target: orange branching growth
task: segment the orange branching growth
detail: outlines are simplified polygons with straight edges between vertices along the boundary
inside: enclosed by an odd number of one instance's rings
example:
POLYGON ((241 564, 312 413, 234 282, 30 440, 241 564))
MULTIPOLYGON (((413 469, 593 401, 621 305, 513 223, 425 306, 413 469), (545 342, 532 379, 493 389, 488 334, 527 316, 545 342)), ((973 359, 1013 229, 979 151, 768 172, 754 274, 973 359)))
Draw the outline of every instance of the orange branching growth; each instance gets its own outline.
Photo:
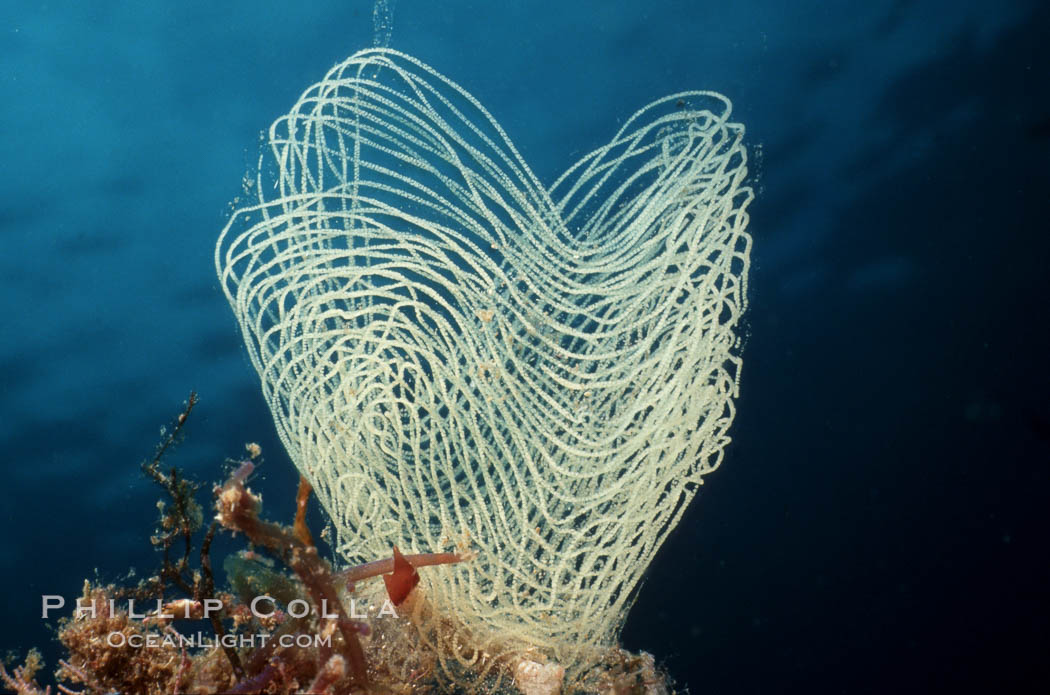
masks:
POLYGON ((51 695, 50 686, 44 691, 34 680, 35 673, 40 670, 42 663, 40 652, 34 649, 28 654, 24 664, 15 668, 9 673, 4 664, 0 661, 0 684, 19 695, 51 695))
MULTIPOLYGON (((382 575, 392 604, 404 603, 419 582, 418 568, 472 559, 472 554, 439 553, 404 555, 394 546, 391 557, 336 572, 320 557, 306 524, 305 513, 311 490, 304 480, 298 489, 295 524, 287 527, 261 519, 261 499, 246 486, 256 464, 244 460, 214 492, 216 514, 200 545, 199 569, 191 566, 191 537, 204 527, 203 510, 192 495, 199 488, 175 468, 163 471, 160 458, 176 444, 197 398, 193 395, 144 470, 171 498, 163 510, 154 543, 164 552, 161 573, 131 588, 86 583, 75 614, 59 621, 58 638, 66 654, 55 674, 57 691, 65 695, 92 695, 111 692, 157 695, 179 692, 203 695, 261 693, 285 695, 307 692, 323 695, 348 695, 446 692, 437 670, 444 656, 424 631, 457 629, 451 620, 442 617, 420 596, 411 617, 382 612, 359 623, 344 605, 344 594, 355 582, 382 575), (216 590, 211 568, 211 542, 220 526, 245 535, 256 548, 229 557, 224 565, 234 593, 216 590), (214 635, 188 634, 179 631, 180 621, 210 619, 214 635), (264 548, 297 576, 293 578, 258 554, 264 548), (131 599, 158 608, 138 615, 133 611, 131 599), (313 603, 304 614, 293 614, 293 602, 313 603), (253 599, 265 596, 263 612, 258 613, 253 599)), ((599 691, 636 695, 653 692, 652 657, 647 662, 615 649, 591 679, 599 691)), ((39 653, 31 652, 22 667, 10 668, 0 660, 0 686, 21 695, 52 695, 52 689, 33 680, 42 664, 39 653)), ((490 692, 479 685, 490 682, 491 671, 478 671, 476 692, 490 692)), ((258 459, 260 447, 249 444, 250 458, 258 459)))
POLYGON ((403 556, 395 546, 392 558, 365 564, 335 575, 327 562, 320 557, 305 522, 305 511, 311 490, 305 479, 301 479, 297 499, 296 521, 292 529, 260 519, 261 500, 244 485, 255 465, 246 460, 230 476, 224 485, 215 487, 217 520, 224 528, 244 533, 253 544, 266 548, 283 560, 296 574, 314 603, 319 616, 331 612, 331 626, 342 638, 326 667, 317 677, 323 681, 328 678, 342 678, 345 672, 354 686, 368 687, 368 677, 364 654, 358 635, 366 631, 368 627, 350 619, 340 600, 337 587, 382 574, 393 605, 400 605, 419 582, 417 567, 458 562, 463 559, 457 554, 446 553, 403 556))
POLYGON ((368 678, 363 650, 358 635, 361 627, 348 616, 340 600, 329 564, 318 554, 316 547, 306 545, 289 528, 261 520, 258 516, 262 500, 245 487, 244 482, 253 469, 253 463, 246 461, 234 472, 223 486, 216 488, 217 520, 227 529, 243 532, 252 543, 266 548, 278 555, 297 575, 312 599, 319 615, 325 615, 323 607, 334 614, 334 626, 343 641, 336 651, 345 658, 352 684, 368 688, 368 678))
POLYGON ((312 489, 311 485, 304 476, 300 475, 298 490, 296 500, 296 514, 293 528, 296 536, 304 545, 314 547, 314 542, 306 522, 306 513, 309 499, 312 489))
POLYGON ((329 689, 345 676, 346 670, 345 658, 337 654, 333 654, 327 661, 319 671, 315 679, 306 692, 309 693, 330 693, 329 689))

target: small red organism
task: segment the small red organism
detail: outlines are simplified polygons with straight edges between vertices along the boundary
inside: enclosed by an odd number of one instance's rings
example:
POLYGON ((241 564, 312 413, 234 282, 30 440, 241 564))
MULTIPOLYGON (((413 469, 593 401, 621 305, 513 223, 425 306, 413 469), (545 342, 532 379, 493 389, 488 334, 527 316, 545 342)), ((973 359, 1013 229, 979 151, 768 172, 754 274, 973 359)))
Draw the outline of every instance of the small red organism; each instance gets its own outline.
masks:
POLYGON ((419 581, 419 576, 412 564, 399 552, 398 548, 393 546, 393 572, 383 576, 389 598, 395 606, 400 605, 419 581))

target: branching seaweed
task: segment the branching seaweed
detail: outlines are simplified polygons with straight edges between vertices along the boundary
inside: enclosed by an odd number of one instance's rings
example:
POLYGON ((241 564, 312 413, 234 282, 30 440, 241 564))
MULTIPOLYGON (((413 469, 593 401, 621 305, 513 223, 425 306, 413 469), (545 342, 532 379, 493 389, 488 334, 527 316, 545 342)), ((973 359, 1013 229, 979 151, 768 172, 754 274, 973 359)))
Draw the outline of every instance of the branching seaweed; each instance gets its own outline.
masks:
MULTIPOLYGON (((86 581, 74 615, 61 620, 58 637, 66 652, 55 674, 57 692, 67 695, 105 695, 116 692, 140 695, 246 693, 350 695, 356 693, 441 693, 436 646, 413 621, 433 610, 417 588, 419 568, 472 559, 455 553, 400 554, 395 546, 390 557, 337 571, 320 555, 305 521, 311 487, 302 479, 299 485, 294 523, 287 526, 261 519, 262 499, 246 486, 260 456, 258 445, 248 445, 249 457, 239 462, 223 483, 213 488, 215 516, 200 539, 198 568, 193 561, 195 538, 203 528, 203 509, 193 496, 200 488, 175 467, 162 469, 162 460, 183 437, 185 424, 198 399, 194 392, 143 469, 166 493, 153 543, 163 553, 159 573, 136 587, 119 587, 86 581), (234 591, 218 591, 212 569, 211 546, 219 529, 243 535, 253 547, 227 558, 223 565, 234 591), (370 579, 383 575, 387 600, 406 614, 358 615, 349 596, 370 579), (175 625, 182 622, 208 620, 213 633, 207 643, 175 625), (142 615, 122 600, 155 600, 156 609, 142 615), (252 598, 265 595, 275 608, 267 614, 257 611, 252 598), (261 549, 291 571, 290 575, 264 560, 253 548, 261 549), (296 602, 310 606, 307 612, 291 610, 296 602)), ((602 692, 649 694, 665 692, 653 686, 663 682, 647 661, 619 651, 612 653, 593 683, 602 692)), ((51 695, 53 688, 40 686, 35 679, 43 663, 38 651, 32 650, 21 667, 0 666, 0 685, 20 695, 51 695)), ((524 693, 555 691, 533 690, 529 676, 550 672, 530 661, 512 677, 524 693)))
MULTIPOLYGON (((173 466, 166 475, 161 469, 161 460, 183 437, 185 423, 199 399, 196 392, 191 392, 184 409, 177 417, 170 430, 158 446, 152 459, 142 465, 143 471, 167 492, 170 504, 158 503, 161 514, 157 533, 150 538, 153 545, 162 549, 163 559, 158 581, 151 588, 163 591, 165 582, 172 584, 197 603, 216 599, 214 580, 210 558, 210 549, 217 527, 217 522, 213 521, 209 526, 201 543, 199 572, 191 572, 190 565, 193 534, 201 528, 203 521, 203 510, 194 498, 199 486, 188 480, 173 466), (177 561, 171 560, 171 549, 180 537, 183 541, 183 553, 177 561)), ((238 653, 223 640, 226 633, 222 620, 225 616, 224 609, 207 614, 209 621, 229 661, 235 675, 240 679, 245 676, 238 653)))

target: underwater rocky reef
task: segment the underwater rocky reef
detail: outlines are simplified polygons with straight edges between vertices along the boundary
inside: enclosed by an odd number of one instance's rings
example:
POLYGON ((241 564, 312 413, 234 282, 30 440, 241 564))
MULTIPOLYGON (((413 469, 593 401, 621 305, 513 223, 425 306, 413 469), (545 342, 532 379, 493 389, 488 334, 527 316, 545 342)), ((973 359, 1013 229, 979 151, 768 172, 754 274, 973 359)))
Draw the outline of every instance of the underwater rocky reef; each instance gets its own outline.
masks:
MULTIPOLYGON (((215 265, 280 438, 300 474, 295 518, 289 526, 266 520, 250 482, 262 451, 251 444, 202 504, 198 485, 164 463, 198 400, 193 394, 143 471, 165 492, 153 541, 163 557, 159 572, 132 587, 89 581, 57 636, 67 653, 56 673, 61 693, 480 693, 652 695, 669 691, 651 656, 621 650, 618 636, 644 573, 704 480, 723 460, 739 390, 743 343, 736 329, 746 308, 751 245, 744 126, 731 120, 731 102, 715 92, 680 92, 655 101, 628 118, 607 144, 583 156, 548 187, 542 186, 500 125, 471 94, 424 63, 398 51, 373 47, 337 64, 270 127, 259 161, 216 244, 215 265), (327 560, 305 522, 310 498, 318 499, 332 528, 327 560), (221 560, 226 580, 217 583, 211 548, 220 531, 245 539, 248 548, 221 560)), ((19 693, 38 693, 36 654, 0 678, 19 693)))
MULTIPOLYGON (((53 675, 58 684, 42 686, 46 670, 39 651, 32 649, 19 666, 0 664, 0 684, 20 695, 124 693, 130 695, 288 693, 344 694, 365 693, 523 692, 527 695, 562 693, 564 669, 536 661, 514 663, 479 659, 477 672, 461 668, 457 685, 447 681, 438 667, 442 645, 454 641, 464 653, 471 650, 470 632, 451 616, 438 615, 419 586, 419 571, 434 565, 471 561, 471 552, 404 555, 392 547, 391 556, 360 566, 338 569, 325 559, 305 522, 311 486, 302 479, 297 493, 296 516, 289 526, 264 520, 261 499, 248 485, 262 452, 252 443, 241 460, 228 462, 226 479, 212 488, 209 502, 202 504, 200 486, 164 462, 182 436, 198 397, 193 393, 143 470, 163 491, 153 542, 162 558, 157 573, 131 586, 89 580, 59 623, 57 638, 64 652, 53 675), (225 582, 216 582, 211 546, 217 533, 230 533, 244 540, 247 547, 222 560, 225 582), (432 639, 436 631, 447 632, 445 641, 432 639)), ((564 692, 643 695, 670 692, 651 655, 608 649, 598 664, 564 692)))

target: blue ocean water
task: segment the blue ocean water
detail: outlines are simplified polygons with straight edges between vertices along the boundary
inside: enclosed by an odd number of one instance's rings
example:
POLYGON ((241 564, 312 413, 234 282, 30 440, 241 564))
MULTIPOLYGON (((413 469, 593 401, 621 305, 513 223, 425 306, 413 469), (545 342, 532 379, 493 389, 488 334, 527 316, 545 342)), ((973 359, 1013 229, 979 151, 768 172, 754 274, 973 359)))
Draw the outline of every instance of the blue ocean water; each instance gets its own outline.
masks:
POLYGON ((750 210, 754 252, 741 399, 726 462, 708 481, 651 569, 623 633, 626 647, 650 651, 691 693, 826 692, 1045 691, 1050 684, 1046 500, 1050 499, 1050 332, 1047 327, 1050 118, 1050 60, 1044 46, 1050 11, 1040 2, 885 0, 869 2, 550 2, 390 2, 391 18, 377 33, 372 1, 290 3, 9 3, 0 26, 0 308, 0 432, 5 478, 0 497, 5 545, 0 557, 0 651, 38 645, 53 659, 52 624, 40 619, 40 594, 75 595, 85 577, 151 573, 158 561, 149 544, 158 493, 138 470, 191 389, 201 393, 185 442, 172 459, 208 487, 249 440, 263 444, 262 486, 271 513, 291 518, 296 475, 280 444, 214 272, 213 246, 259 148, 259 134, 335 63, 378 40, 421 59, 471 91, 498 120, 541 180, 549 183, 576 158, 607 141, 625 119, 653 99, 691 88, 726 93, 748 131, 756 199, 750 210))

